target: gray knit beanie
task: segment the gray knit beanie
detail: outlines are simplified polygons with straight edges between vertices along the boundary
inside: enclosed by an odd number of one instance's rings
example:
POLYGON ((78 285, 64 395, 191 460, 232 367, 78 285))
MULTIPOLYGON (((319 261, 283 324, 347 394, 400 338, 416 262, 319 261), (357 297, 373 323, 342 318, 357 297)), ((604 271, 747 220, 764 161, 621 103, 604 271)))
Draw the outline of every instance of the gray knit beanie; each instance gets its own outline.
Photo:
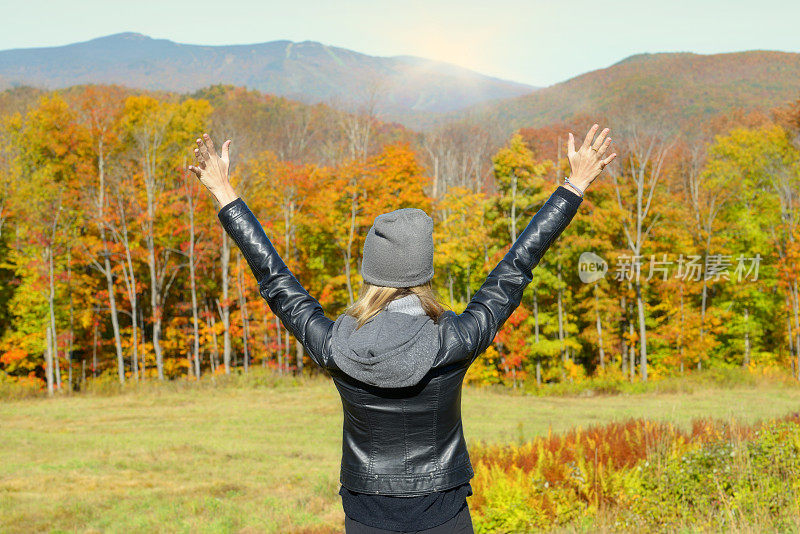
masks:
POLYGON ((364 281, 374 285, 390 287, 411 287, 424 284, 433 278, 434 273, 433 262, 433 221, 423 210, 416 208, 402 208, 397 210, 377 216, 364 242, 361 272, 364 281))

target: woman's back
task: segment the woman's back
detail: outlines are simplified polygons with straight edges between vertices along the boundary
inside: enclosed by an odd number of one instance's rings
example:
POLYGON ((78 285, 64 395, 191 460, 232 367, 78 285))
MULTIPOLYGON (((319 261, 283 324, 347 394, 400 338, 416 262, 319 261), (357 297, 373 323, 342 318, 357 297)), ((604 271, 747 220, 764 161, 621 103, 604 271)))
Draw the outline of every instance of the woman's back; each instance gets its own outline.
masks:
POLYGON ((393 302, 359 329, 355 329, 355 320, 347 315, 340 316, 332 328, 330 350, 335 369, 329 369, 342 399, 344 415, 343 434, 342 484, 355 491, 399 495, 422 494, 449 488, 465 482, 473 475, 463 436, 460 407, 461 388, 467 365, 455 365, 433 368, 442 345, 440 325, 425 314, 416 295, 409 295, 393 302))

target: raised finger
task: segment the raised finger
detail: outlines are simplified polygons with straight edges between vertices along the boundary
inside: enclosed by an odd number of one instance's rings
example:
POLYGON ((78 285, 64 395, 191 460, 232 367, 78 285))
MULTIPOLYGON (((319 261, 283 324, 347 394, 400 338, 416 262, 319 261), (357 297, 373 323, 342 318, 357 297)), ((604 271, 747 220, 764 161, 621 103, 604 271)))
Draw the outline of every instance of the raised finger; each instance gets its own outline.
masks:
POLYGON ((190 171, 196 175, 199 178, 201 174, 201 170, 199 168, 192 165, 190 165, 189 167, 188 165, 189 172, 190 171))
POLYGON ((602 162, 604 167, 606 166, 614 160, 617 155, 616 153, 612 153, 612 154, 603 160, 603 162, 602 162))
POLYGON ((606 152, 610 145, 612 141, 611 138, 607 138, 597 151, 597 153, 598 157, 602 157, 606 152))
POLYGON ((226 164, 229 163, 230 159, 229 154, 229 149, 231 142, 230 138, 224 142, 221 150, 220 159, 222 159, 226 164))
POLYGON ((606 137, 610 130, 606 128, 601 131, 601 132, 596 139, 595 138, 593 145, 592 143, 592 148, 599 150, 603 143, 603 142, 606 138, 606 137))
POLYGON ((217 156, 212 139, 210 137, 207 133, 204 133, 203 136, 207 149, 210 155, 214 157, 218 157, 217 156))
POLYGON ((208 160, 208 153, 196 148, 194 151, 195 156, 197 160, 198 166, 203 169, 205 169, 206 163, 207 158, 208 160))
POLYGON ((199 152, 199 158, 202 160, 200 161, 209 159, 209 154, 206 146, 199 137, 196 141, 198 148, 196 149, 196 153, 199 152))
POLYGON ((570 131, 568 134, 568 156, 572 156, 575 153, 574 138, 573 134, 570 131))
POLYGON ((597 130, 600 126, 598 124, 594 124, 590 130, 588 131, 583 143, 582 148, 587 149, 591 146, 591 143, 597 130))

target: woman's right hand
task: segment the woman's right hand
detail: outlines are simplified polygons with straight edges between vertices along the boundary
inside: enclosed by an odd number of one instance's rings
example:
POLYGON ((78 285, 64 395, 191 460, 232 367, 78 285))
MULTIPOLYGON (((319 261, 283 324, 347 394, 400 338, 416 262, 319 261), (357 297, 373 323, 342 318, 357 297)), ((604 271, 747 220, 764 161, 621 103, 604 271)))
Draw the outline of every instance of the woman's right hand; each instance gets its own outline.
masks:
POLYGON ((610 156, 603 158, 612 141, 607 136, 610 130, 606 127, 595 139, 593 139, 600 125, 594 124, 587 134, 581 147, 576 151, 572 132, 568 136, 568 156, 571 168, 570 182, 584 191, 611 161, 613 161, 617 154, 613 152, 610 156))
POLYGON ((188 167, 217 199, 222 207, 238 197, 230 184, 228 173, 230 163, 229 154, 230 140, 225 141, 222 147, 221 156, 217 155, 213 142, 208 134, 204 133, 202 137, 196 140, 197 146, 193 151, 198 162, 196 166, 192 165, 188 167))

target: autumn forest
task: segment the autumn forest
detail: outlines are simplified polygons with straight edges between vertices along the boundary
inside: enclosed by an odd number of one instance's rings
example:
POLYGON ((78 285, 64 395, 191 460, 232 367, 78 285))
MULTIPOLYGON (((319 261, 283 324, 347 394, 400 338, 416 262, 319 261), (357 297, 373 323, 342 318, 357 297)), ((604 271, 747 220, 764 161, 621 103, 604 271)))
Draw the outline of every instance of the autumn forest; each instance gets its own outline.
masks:
POLYGON ((644 381, 726 367, 800 374, 800 100, 770 109, 734 109, 697 124, 674 126, 667 116, 623 109, 605 116, 574 116, 549 126, 511 131, 498 118, 451 118, 420 132, 381 119, 372 98, 347 107, 302 103, 238 87, 217 85, 189 94, 135 90, 112 85, 80 85, 52 92, 20 86, 0 94, 0 383, 33 385, 51 393, 77 390, 90 381, 201 380, 263 367, 280 374, 321 374, 261 297, 250 268, 216 218, 219 206, 191 172, 193 142, 207 131, 218 145, 231 138, 232 181, 296 277, 333 319, 359 296, 362 242, 376 215, 402 207, 421 207, 435 219, 435 289, 444 304, 459 313, 570 168, 566 156, 567 132, 581 136, 594 121, 610 126, 618 158, 589 190, 577 216, 536 267, 522 302, 466 377, 471 382, 529 388, 599 376, 624 381, 644 381))

